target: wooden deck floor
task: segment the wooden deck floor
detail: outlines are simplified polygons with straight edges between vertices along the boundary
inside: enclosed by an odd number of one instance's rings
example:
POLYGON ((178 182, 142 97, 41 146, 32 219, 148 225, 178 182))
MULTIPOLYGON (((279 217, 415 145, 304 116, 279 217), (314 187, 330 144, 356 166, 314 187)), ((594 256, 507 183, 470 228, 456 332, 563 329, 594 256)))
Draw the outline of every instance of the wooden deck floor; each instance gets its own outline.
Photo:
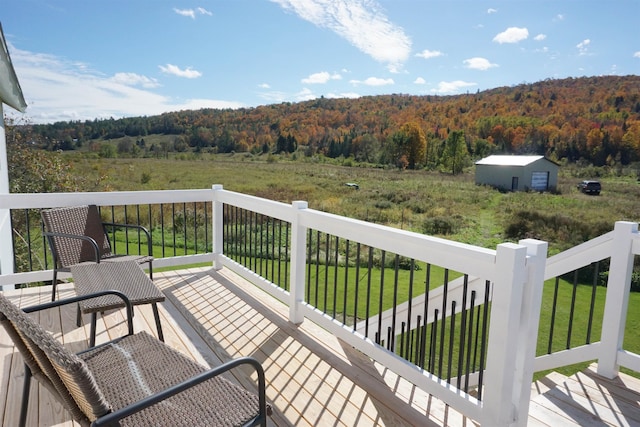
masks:
MULTIPOLYGON (((263 364, 267 379, 267 397, 275 410, 269 424, 276 426, 470 426, 476 425, 340 341, 309 322, 296 326, 287 322, 288 308, 226 269, 216 272, 207 268, 174 271, 154 274, 154 280, 168 298, 161 308, 165 341, 196 360, 211 365, 239 356, 254 356, 263 364)), ((529 425, 558 427, 566 425, 621 426, 640 425, 640 382, 625 376, 608 382, 588 372, 576 378, 549 377, 533 385, 537 395, 532 401, 529 425)), ((4 331, 0 329, 0 412, 3 427, 16 425, 23 376, 21 360, 4 331)), ((28 426, 76 426, 43 387, 32 387, 28 426)), ((78 328, 75 324, 75 306, 65 310, 41 314, 39 321, 58 334, 65 344, 76 350, 86 347, 88 327, 78 328)), ((20 305, 27 306, 50 299, 50 287, 10 291, 5 293, 20 305)), ((104 341, 124 331, 121 313, 112 311, 99 322, 97 341, 104 341)), ((136 330, 144 329, 156 333, 150 307, 137 307, 135 316, 136 330)), ((60 287, 60 297, 74 295, 72 285, 64 285, 60 287)), ((237 381, 250 388, 253 383, 249 378, 236 377, 237 381)))

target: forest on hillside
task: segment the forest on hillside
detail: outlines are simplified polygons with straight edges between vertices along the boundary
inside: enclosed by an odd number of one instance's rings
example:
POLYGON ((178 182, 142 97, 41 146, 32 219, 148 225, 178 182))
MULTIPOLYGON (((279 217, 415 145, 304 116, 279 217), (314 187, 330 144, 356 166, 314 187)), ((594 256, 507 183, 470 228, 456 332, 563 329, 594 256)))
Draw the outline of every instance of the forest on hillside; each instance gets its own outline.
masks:
POLYGON ((259 154, 299 152, 303 155, 352 158, 360 162, 417 168, 455 165, 477 159, 493 153, 510 154, 540 154, 559 162, 581 162, 597 166, 626 165, 640 161, 640 76, 604 76, 549 80, 455 96, 411 95, 396 94, 348 99, 319 99, 297 103, 286 103, 239 109, 206 109, 166 113, 158 116, 86 121, 60 122, 54 124, 16 126, 16 132, 22 133, 22 140, 50 150, 88 150, 100 153, 103 142, 118 139, 116 156, 158 156, 169 152, 202 151, 218 153, 245 152, 259 154), (157 134, 172 136, 167 144, 148 144, 144 139, 157 134))

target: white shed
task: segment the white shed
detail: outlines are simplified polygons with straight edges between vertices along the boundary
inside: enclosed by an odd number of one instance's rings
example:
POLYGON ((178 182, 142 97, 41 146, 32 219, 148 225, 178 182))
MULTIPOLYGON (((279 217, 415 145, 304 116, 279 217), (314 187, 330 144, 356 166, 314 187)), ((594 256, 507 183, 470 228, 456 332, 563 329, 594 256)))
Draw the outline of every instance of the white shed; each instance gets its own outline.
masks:
POLYGON ((520 191, 543 191, 554 190, 557 186, 558 164, 540 155, 491 155, 475 163, 475 182, 479 185, 489 185, 503 190, 520 191))

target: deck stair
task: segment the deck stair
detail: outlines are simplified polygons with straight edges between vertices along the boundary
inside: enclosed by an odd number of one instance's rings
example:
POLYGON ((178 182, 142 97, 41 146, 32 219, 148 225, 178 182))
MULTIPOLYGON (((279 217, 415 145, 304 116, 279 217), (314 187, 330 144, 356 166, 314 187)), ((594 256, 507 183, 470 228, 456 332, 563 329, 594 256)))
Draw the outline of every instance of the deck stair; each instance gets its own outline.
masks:
POLYGON ((640 426, 640 379, 621 373, 615 379, 608 379, 596 374, 597 366, 593 364, 586 369, 570 376, 566 376, 557 372, 552 372, 543 378, 536 381, 532 384, 532 397, 530 405, 528 426, 533 427, 551 426, 558 427, 567 425, 594 426, 613 426, 620 427, 627 426, 631 427, 640 426))

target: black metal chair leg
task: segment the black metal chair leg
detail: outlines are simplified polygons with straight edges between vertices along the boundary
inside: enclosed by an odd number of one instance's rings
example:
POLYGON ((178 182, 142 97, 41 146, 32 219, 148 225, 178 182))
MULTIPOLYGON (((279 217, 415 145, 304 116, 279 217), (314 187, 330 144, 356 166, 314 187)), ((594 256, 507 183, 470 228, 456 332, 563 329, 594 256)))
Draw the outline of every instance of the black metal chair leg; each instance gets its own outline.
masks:
POLYGON ((25 363, 24 370, 24 376, 25 374, 23 389, 21 406, 20 410, 19 427, 25 427, 28 407, 29 396, 32 373, 29 367, 25 363))
POLYGON ((90 339, 89 347, 94 347, 95 345, 96 336, 97 316, 97 312, 92 312, 91 315, 90 337, 90 339))
POLYGON ((152 303, 152 307, 154 315, 157 330, 158 334, 158 339, 163 342, 164 342, 164 338, 162 329, 160 321, 159 311, 157 305, 157 303, 152 303))
POLYGON ((77 312, 76 323, 77 327, 80 327, 82 324, 82 315, 79 303, 77 306, 77 312))
POLYGON ((56 297, 57 283, 57 269, 54 268, 53 272, 52 289, 52 296, 51 301, 55 301, 56 297))

